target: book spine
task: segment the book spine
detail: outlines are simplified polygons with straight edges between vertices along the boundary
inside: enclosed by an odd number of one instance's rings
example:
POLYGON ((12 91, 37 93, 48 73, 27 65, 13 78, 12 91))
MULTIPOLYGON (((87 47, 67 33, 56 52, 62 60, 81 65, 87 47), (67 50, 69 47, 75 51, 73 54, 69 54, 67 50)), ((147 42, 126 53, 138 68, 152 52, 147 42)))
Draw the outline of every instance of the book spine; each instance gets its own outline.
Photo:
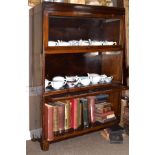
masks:
POLYGON ((44 109, 44 117, 45 115, 44 120, 45 118, 44 122, 45 122, 44 127, 45 133, 44 131, 45 135, 45 140, 46 138, 49 142, 50 141, 54 139, 53 128, 53 107, 47 104, 45 104, 44 109))
POLYGON ((101 113, 95 112, 95 116, 105 117, 109 115, 114 114, 114 111, 109 111, 105 113, 101 113))
POLYGON ((89 126, 89 120, 88 107, 88 100, 86 99, 81 99, 82 107, 83 113, 82 111, 83 115, 83 124, 84 128, 90 127, 89 126))
POLYGON ((80 102, 80 100, 78 100, 78 127, 80 127, 82 123, 82 106, 80 102))
POLYGON ((62 104, 58 106, 58 117, 59 129, 59 133, 62 133, 64 130, 64 123, 65 119, 64 121, 65 115, 65 106, 62 104))
POLYGON ((58 107, 57 106, 53 106, 53 129, 54 135, 57 135, 59 130, 59 126, 58 123, 59 125, 58 118, 58 107))
POLYGON ((68 129, 72 128, 71 127, 71 116, 70 118, 71 115, 70 102, 68 99, 65 104, 65 130, 68 131, 68 129))
POLYGON ((95 123, 95 118, 94 114, 95 110, 95 97, 93 96, 89 96, 88 99, 88 103, 89 109, 88 107, 89 111, 89 119, 92 124, 95 123))
POLYGON ((72 110, 72 115, 71 118, 72 116, 71 121, 72 126, 70 126, 74 129, 77 129, 78 127, 78 99, 71 99, 71 103, 72 107, 71 112, 72 110))

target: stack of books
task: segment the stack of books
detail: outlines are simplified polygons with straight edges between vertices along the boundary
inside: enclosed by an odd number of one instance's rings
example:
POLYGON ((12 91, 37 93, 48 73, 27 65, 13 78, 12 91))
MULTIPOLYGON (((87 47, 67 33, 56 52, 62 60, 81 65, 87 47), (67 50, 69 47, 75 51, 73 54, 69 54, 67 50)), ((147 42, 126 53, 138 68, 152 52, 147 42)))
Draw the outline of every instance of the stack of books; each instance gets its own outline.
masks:
POLYGON ((111 103, 107 102, 101 102, 103 103, 99 103, 95 104, 95 120, 98 122, 103 123, 113 120, 117 119, 116 118, 114 111, 113 112, 111 103))
POLYGON ((117 125, 116 125, 114 126, 113 126, 109 128, 107 128, 102 131, 101 132, 102 137, 107 140, 110 141, 111 144, 122 144, 123 142, 124 130, 121 126, 117 125))

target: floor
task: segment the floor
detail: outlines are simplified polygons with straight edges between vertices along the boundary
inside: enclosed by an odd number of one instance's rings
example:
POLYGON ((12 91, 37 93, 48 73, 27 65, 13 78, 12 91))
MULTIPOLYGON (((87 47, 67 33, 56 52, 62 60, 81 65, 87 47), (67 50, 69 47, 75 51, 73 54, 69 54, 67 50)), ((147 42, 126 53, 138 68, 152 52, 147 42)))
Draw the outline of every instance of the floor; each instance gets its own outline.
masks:
POLYGON ((49 151, 43 151, 40 149, 40 145, 39 142, 34 142, 30 141, 30 140, 26 142, 26 155, 129 155, 129 137, 126 135, 124 138, 123 144, 111 144, 107 141, 100 135, 100 131, 97 132, 73 138, 59 142, 51 144, 49 148, 49 151))

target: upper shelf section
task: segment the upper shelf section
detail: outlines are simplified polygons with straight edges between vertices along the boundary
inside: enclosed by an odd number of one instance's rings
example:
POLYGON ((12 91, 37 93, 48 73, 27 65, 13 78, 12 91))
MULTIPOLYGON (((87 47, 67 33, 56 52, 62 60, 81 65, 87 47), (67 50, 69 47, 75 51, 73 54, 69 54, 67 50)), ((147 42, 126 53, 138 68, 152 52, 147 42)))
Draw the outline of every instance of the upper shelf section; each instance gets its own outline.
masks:
POLYGON ((96 51, 102 52, 108 50, 114 51, 123 49, 124 43, 124 8, 119 8, 109 7, 84 5, 76 4, 72 4, 56 3, 44 2, 43 5, 43 27, 44 31, 43 36, 44 51, 46 54, 67 53, 89 52, 96 51))

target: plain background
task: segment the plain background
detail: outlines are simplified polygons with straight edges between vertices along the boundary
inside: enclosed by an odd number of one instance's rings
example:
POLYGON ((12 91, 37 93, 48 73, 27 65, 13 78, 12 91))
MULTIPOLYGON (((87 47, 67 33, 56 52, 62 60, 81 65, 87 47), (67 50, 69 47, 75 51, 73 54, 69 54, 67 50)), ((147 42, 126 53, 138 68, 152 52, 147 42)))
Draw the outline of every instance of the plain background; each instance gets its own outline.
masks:
MULTIPOLYGON (((26 154, 26 140, 29 139, 29 125, 28 89, 28 77, 29 53, 28 55, 29 47, 29 13, 28 0, 12 0, 8 1, 4 0, 0 2, 0 76, 0 115, 0 143, 1 141, 0 149, 0 154, 4 154, 6 155, 11 154, 22 155, 26 154)), ((144 155, 148 154, 150 155, 155 154, 154 144, 155 118, 155 78, 155 36, 155 16, 155 7, 154 9, 155 4, 154 0, 130 0, 129 9, 130 16, 129 17, 129 58, 130 72, 129 76, 130 94, 130 155, 144 155)))

